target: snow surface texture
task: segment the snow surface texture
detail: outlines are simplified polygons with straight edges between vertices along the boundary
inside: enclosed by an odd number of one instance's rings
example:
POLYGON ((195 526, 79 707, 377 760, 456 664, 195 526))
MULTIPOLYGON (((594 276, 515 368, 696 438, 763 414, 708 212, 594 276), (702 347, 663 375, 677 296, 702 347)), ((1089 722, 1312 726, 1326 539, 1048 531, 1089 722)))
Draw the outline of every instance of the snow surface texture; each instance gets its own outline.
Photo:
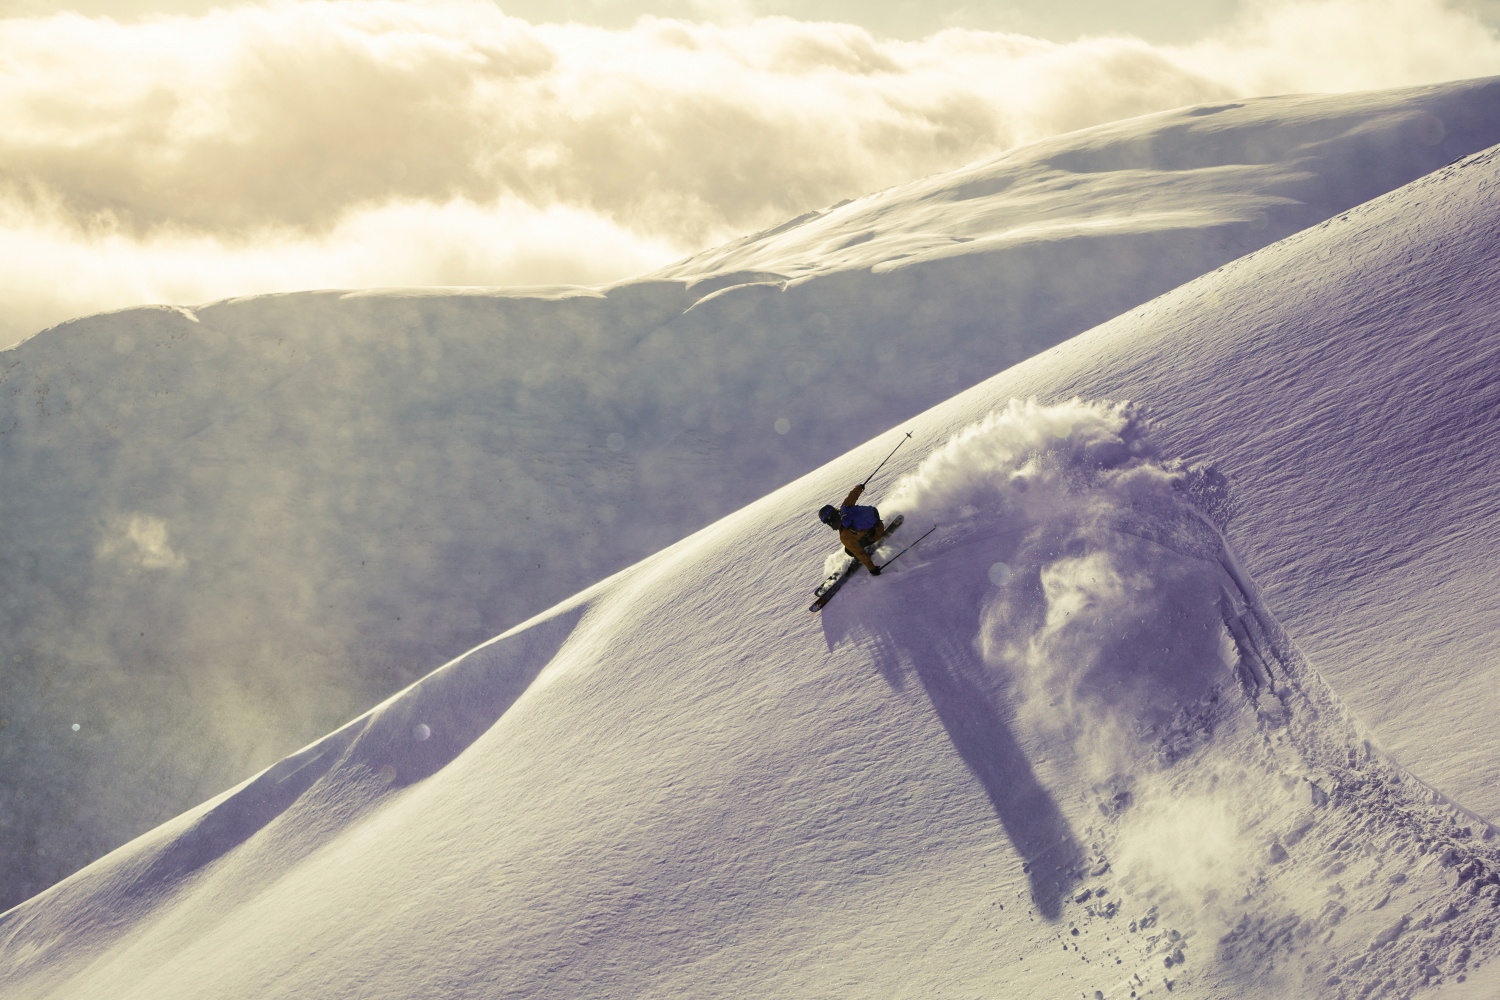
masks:
MULTIPOLYGON (((653 552, 970 384, 1182 281, 1499 139, 1497 83, 1482 81, 1368 95, 1282 98, 1176 112, 1077 134, 863 200, 610 290, 288 295, 184 309, 130 310, 55 327, 0 357, 0 463, 3 695, 0 899, 15 903, 122 841, 228 786, 467 648, 653 552)), ((1269 571, 1284 559, 1302 566, 1291 609, 1308 608, 1296 631, 1341 628, 1306 592, 1322 588, 1355 608, 1376 591, 1306 560, 1346 560, 1341 548, 1276 548, 1273 535, 1246 548, 1269 571)), ((1333 663, 1365 688, 1360 708, 1394 744, 1429 741, 1405 718, 1400 690, 1369 690, 1404 671, 1357 676, 1358 629, 1333 663)), ((1434 718, 1435 778, 1463 777, 1464 757, 1454 749, 1479 726, 1434 718)), ((1226 416, 1249 457, 1263 444, 1243 441, 1273 404, 1257 400, 1226 416)), ((1425 576, 1402 611, 1435 622, 1425 576)), ((1209 311, 1214 328, 1263 307, 1259 288, 1246 309, 1209 311)), ((1425 659, 1433 651, 1407 635, 1382 648, 1425 659)), ((1301 394, 1282 372, 1260 391, 1301 394)), ((1109 377, 1091 394, 1119 397, 1109 377)), ((1475 806, 1495 816, 1500 804, 1482 796, 1475 806)))
MULTIPOLYGON (((1162 459, 1132 407, 1080 400, 1048 406, 1011 402, 954 435, 899 482, 892 497, 914 522, 944 525, 880 582, 862 578, 815 620, 799 611, 809 556, 828 535, 796 514, 876 453, 867 446, 470 653, 231 793, 183 816, 0 918, 0 984, 11 997, 815 996, 1400 997, 1488 970, 1500 896, 1500 851, 1372 746, 1276 624, 1213 522, 1227 496, 1221 474, 1162 459)), ((914 422, 924 439, 984 404, 1003 378, 914 422)))

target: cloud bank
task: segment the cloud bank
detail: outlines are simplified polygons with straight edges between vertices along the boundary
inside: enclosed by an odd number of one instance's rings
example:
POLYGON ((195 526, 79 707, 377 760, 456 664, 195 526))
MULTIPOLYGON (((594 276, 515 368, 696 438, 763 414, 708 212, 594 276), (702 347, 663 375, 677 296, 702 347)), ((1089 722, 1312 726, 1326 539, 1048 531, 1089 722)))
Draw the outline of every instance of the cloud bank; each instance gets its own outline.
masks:
POLYGON ((274 2, 130 24, 70 14, 0 21, 0 291, 6 302, 0 344, 81 313, 150 302, 194 303, 232 295, 322 287, 601 282, 627 277, 745 231, 1055 133, 1195 102, 1286 91, 1359 89, 1500 73, 1500 37, 1435 0, 1285 3, 1256 7, 1231 33, 1182 48, 1108 37, 1061 44, 1013 34, 952 29, 915 42, 878 39, 859 27, 774 17, 727 25, 645 18, 627 30, 523 22, 484 2, 274 2))

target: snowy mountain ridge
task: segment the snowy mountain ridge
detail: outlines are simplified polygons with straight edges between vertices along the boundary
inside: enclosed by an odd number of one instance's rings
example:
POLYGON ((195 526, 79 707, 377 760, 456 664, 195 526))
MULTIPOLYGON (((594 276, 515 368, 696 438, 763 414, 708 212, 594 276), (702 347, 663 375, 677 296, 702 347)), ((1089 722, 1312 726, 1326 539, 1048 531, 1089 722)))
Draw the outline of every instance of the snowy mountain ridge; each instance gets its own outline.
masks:
POLYGON ((809 514, 868 471, 894 441, 883 434, 472 652, 263 775, 153 832, 0 918, 0 981, 13 996, 927 996, 956 992, 998 995, 1252 997, 1481 996, 1493 989, 1500 857, 1485 829, 1431 798, 1342 708, 1380 684, 1388 731, 1446 734, 1453 770, 1413 770, 1471 808, 1493 787, 1494 740, 1468 710, 1497 658, 1490 568, 1500 551, 1494 508, 1500 452, 1494 446, 1500 152, 1491 150, 1238 261, 993 377, 901 425, 925 445, 895 458, 882 507, 943 528, 881 579, 859 578, 816 620, 801 611, 833 536, 809 514), (1406 618, 1367 597, 1401 586, 1406 618))
POLYGON ((660 277, 689 279, 742 272, 752 280, 797 280, 866 268, 876 274, 957 256, 1119 236, 1192 231, 1248 248, 1259 244, 1253 234, 1267 229, 1285 235, 1327 218, 1321 213, 1331 196, 1358 205, 1436 167, 1428 151, 1442 146, 1442 164, 1470 151, 1468 136, 1487 128, 1481 97, 1493 84, 1475 80, 1456 89, 1448 85, 1407 90, 1397 105, 1386 94, 1285 96, 1183 108, 1032 143, 984 161, 847 202, 693 256, 656 273, 660 277))

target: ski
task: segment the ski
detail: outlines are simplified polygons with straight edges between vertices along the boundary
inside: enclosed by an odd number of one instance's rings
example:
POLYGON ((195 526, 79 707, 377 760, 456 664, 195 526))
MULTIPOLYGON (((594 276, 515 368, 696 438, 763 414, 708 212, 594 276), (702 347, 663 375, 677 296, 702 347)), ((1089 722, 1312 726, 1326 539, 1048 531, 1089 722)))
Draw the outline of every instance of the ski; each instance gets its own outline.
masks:
POLYGON ((847 568, 840 573, 829 577, 817 590, 818 596, 814 603, 809 607, 809 611, 814 614, 820 612, 844 584, 860 567, 858 561, 851 559, 847 568))
MULTIPOLYGON (((853 575, 863 566, 858 560, 850 558, 843 569, 827 577, 814 591, 816 599, 809 609, 810 613, 818 613, 847 581, 853 575)), ((904 515, 900 514, 893 518, 881 540, 882 543, 898 529, 904 521, 904 515)))

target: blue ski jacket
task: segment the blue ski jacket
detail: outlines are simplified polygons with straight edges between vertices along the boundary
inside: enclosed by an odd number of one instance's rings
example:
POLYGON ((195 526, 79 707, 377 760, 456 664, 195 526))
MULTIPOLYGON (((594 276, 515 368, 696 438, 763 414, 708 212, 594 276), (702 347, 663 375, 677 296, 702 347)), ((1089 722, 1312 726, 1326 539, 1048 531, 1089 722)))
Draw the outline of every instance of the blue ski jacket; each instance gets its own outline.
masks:
POLYGON ((846 550, 868 568, 873 570, 874 564, 865 550, 865 545, 881 536, 884 526, 877 507, 857 505, 857 501, 864 491, 864 484, 859 484, 848 494, 840 508, 841 520, 840 539, 846 550))

